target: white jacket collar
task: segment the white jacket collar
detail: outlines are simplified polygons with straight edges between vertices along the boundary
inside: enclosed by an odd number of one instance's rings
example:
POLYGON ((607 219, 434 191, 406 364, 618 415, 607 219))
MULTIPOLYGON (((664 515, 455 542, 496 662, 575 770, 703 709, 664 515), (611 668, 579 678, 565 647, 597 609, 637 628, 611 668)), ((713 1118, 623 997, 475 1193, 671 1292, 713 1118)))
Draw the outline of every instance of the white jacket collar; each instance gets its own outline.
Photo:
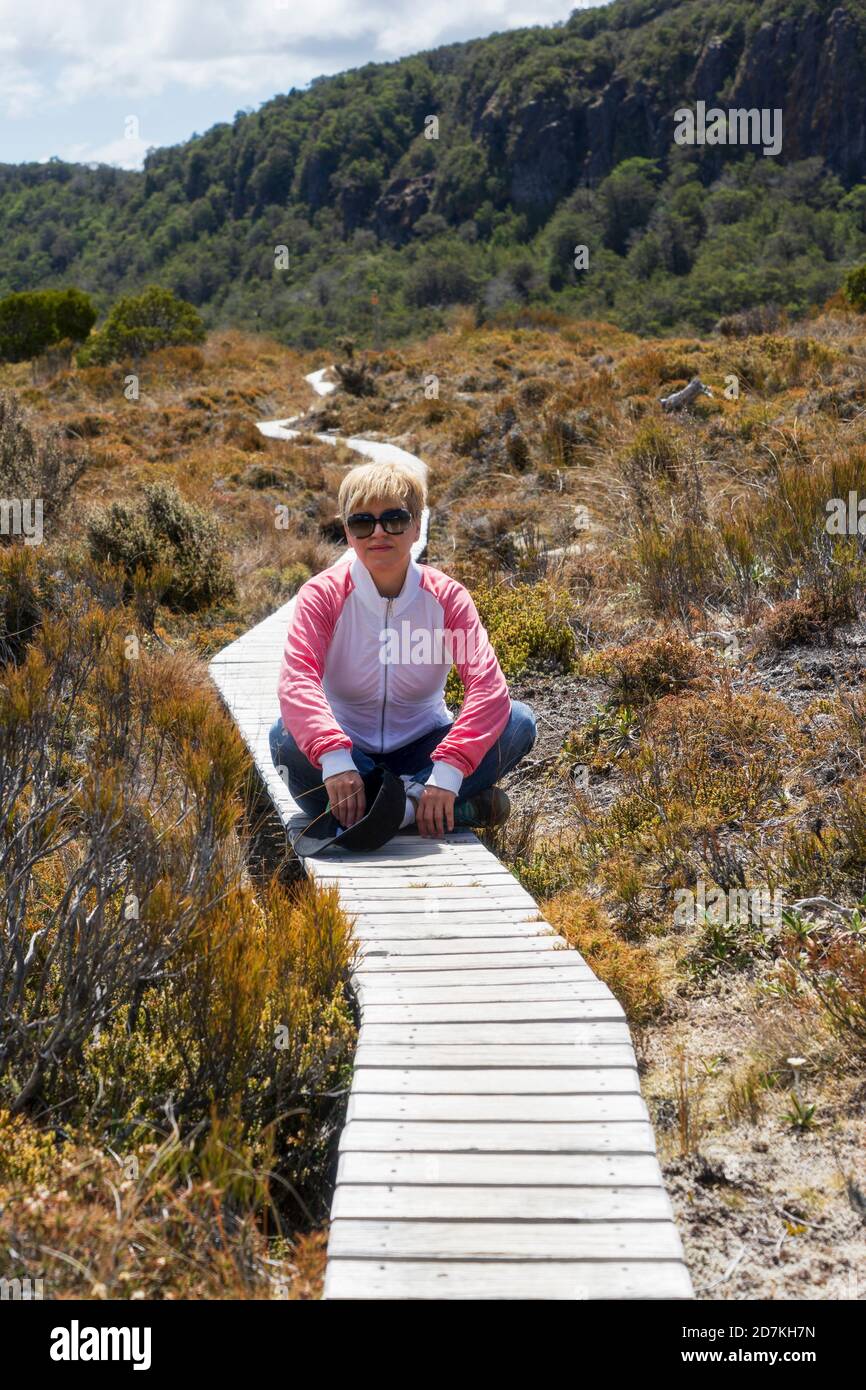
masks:
POLYGON ((350 572, 353 583, 363 603, 374 612, 384 615, 390 600, 392 615, 400 612, 412 601, 420 587, 421 574, 419 565, 411 554, 403 587, 400 593, 391 600, 380 594, 370 573, 357 553, 350 563, 350 572))

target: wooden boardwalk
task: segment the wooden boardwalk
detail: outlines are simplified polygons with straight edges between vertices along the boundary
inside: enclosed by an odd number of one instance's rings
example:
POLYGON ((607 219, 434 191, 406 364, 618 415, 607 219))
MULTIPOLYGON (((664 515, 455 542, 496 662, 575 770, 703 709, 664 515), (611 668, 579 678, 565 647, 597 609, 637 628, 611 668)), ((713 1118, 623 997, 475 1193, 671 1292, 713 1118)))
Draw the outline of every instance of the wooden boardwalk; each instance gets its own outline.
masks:
MULTIPOLYGON (((361 1013, 361 1025, 333 1200, 324 1299, 691 1299, 694 1294, 662 1176, 623 1009, 582 958, 542 918, 533 899, 470 831, 435 840, 402 833, 376 853, 331 852, 304 865, 321 884, 337 883, 346 910, 354 916, 361 951, 352 978, 361 1013)), ((277 676, 292 605, 291 601, 216 656, 209 669, 288 829, 306 823, 271 761, 267 734, 277 714, 277 676)))

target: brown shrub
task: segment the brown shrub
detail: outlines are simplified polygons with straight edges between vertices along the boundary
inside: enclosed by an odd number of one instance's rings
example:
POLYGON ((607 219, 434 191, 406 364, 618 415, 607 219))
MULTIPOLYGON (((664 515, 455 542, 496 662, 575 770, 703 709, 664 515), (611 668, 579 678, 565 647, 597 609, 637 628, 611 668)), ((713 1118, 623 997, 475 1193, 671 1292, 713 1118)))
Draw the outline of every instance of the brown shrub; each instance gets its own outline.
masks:
POLYGON ((674 628, 655 637, 644 639, 599 653, 593 661, 593 669, 611 681, 611 695, 620 705, 641 706, 659 697, 690 688, 700 677, 706 677, 710 669, 708 655, 674 628))
POLYGON ((644 1023, 658 1013, 663 1003, 661 980, 653 958, 646 948, 627 942, 620 937, 602 906, 579 889, 570 889, 554 897, 541 902, 540 908, 546 918, 583 957, 600 979, 607 984, 625 1011, 630 1023, 644 1023))

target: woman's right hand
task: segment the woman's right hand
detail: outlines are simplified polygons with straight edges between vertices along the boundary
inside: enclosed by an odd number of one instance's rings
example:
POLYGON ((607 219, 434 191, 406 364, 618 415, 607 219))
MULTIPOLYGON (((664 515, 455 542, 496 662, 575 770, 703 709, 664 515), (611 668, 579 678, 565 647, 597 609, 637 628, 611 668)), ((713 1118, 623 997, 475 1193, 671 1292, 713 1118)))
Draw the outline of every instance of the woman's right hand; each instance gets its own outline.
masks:
POLYGON ((324 779, 324 785, 327 791, 331 809, 336 819, 344 828, 348 828, 364 816, 366 809, 364 784, 361 775, 356 771, 346 771, 324 779))

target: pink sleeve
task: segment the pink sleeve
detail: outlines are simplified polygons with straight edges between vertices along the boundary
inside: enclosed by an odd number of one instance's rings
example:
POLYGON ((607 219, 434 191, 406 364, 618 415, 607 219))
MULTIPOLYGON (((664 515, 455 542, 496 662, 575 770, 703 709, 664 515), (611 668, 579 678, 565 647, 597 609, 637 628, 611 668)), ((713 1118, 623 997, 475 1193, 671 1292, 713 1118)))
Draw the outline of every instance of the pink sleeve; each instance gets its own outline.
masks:
POLYGON ((352 740, 339 726, 325 694, 322 683, 326 656, 346 593, 340 593, 339 579, 326 572, 305 583, 298 592, 286 639, 278 683, 278 695, 283 725, 292 735, 300 750, 314 766, 320 767, 322 754, 338 749, 352 750, 352 740))
MULTIPOLYGON (((504 676, 470 593, 457 580, 449 579, 437 595, 444 608, 446 630, 450 633, 453 658, 465 690, 462 707, 449 732, 430 755, 434 765, 441 761, 455 768, 465 777, 473 772, 505 729, 511 715, 511 700, 504 676)), ((441 785, 446 785, 449 779, 443 778, 441 785)))

